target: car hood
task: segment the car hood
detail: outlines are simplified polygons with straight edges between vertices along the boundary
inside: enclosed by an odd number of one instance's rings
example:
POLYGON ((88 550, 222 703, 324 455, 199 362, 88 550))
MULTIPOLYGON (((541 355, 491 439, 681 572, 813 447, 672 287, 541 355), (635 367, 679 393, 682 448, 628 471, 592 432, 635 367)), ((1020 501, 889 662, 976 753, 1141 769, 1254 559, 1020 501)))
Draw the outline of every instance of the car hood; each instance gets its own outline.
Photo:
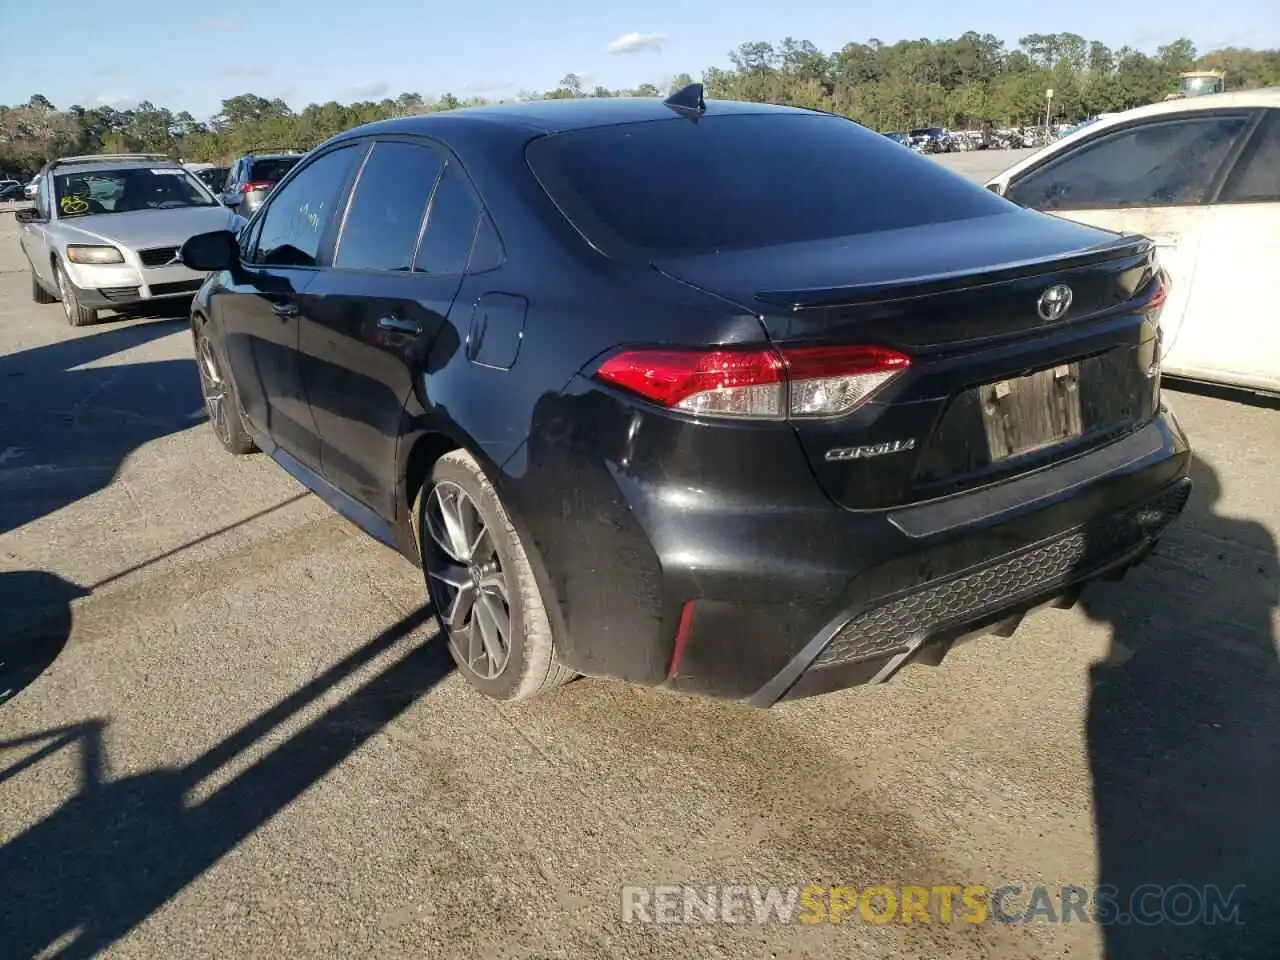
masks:
POLYGON ((227 208, 220 206, 160 210, 148 210, 90 216, 60 223, 61 233, 67 242, 106 242, 136 250, 159 246, 179 246, 193 235, 224 229, 236 230, 245 220, 227 208))

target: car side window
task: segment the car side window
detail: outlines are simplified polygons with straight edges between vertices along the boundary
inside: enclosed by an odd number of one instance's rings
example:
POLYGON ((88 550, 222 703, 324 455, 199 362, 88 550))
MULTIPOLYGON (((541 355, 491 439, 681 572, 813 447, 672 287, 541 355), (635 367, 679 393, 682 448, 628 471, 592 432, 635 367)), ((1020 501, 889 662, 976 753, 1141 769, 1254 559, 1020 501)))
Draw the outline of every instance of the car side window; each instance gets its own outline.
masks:
POLYGON ((448 160, 431 201, 425 229, 414 264, 414 271, 443 276, 463 274, 466 270, 481 211, 479 203, 466 176, 455 162, 448 160))
POLYGON ((1280 110, 1269 110, 1263 124, 1253 142, 1247 146, 1220 197, 1221 202, 1280 202, 1280 110))
POLYGON ((364 165, 345 219, 334 262, 338 269, 410 271, 425 215, 444 162, 438 152, 426 146, 402 142, 377 142, 364 165))
POLYGON ((482 212, 467 267, 467 273, 479 273, 500 266, 505 258, 505 252, 500 239, 488 215, 482 212))
POLYGON ((336 149, 313 160, 272 197, 262 216, 250 263, 261 266, 317 266, 321 243, 328 227, 346 199, 345 184, 362 151, 353 144, 336 149))
POLYGON ((1012 185, 1005 197, 1023 206, 1043 210, 1192 205, 1206 202, 1215 177, 1249 122, 1247 115, 1202 115, 1194 117, 1157 120, 1102 135, 1036 170, 1012 185))

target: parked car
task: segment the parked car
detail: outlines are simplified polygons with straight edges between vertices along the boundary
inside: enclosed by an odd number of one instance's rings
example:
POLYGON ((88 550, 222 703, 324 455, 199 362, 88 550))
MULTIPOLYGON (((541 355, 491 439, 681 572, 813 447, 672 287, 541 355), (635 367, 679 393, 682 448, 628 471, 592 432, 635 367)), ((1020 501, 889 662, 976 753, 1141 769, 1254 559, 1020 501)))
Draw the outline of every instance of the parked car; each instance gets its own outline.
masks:
POLYGON ((232 225, 240 219, 221 205, 210 191, 179 164, 162 155, 118 154, 61 158, 46 165, 36 179, 41 183, 34 207, 21 208, 14 213, 21 226, 20 245, 31 269, 32 298, 38 303, 61 301, 68 322, 75 327, 93 322, 102 308, 120 308, 173 298, 192 297, 205 276, 183 266, 177 254, 182 243, 192 235, 232 225))
POLYGON ((285 177, 245 229, 192 237, 181 254, 191 270, 212 272, 193 303, 192 326, 203 394, 217 439, 237 455, 260 449, 356 524, 424 568, 428 594, 461 674, 487 696, 516 700, 585 673, 760 705, 891 677, 907 661, 935 662, 958 637, 998 624, 1007 634, 1027 609, 1139 562, 1186 502, 1190 448, 1160 398, 1155 339, 1164 286, 1152 244, 1024 210, 844 118, 795 108, 705 100, 696 84, 667 99, 549 100, 393 119, 345 131, 314 150, 285 177))
POLYGON ((234 161, 221 187, 221 199, 223 204, 246 217, 251 216, 260 206, 272 189, 303 156, 301 151, 292 150, 288 151, 246 153, 234 161))
POLYGON ((0 201, 7 201, 24 199, 25 196, 22 184, 17 181, 11 180, 0 181, 0 201))
POLYGON ((1271 88, 1165 102, 1102 117, 1018 163, 991 180, 988 187, 1016 203, 1080 223, 1152 238, 1173 284, 1161 320, 1166 374, 1257 391, 1280 392, 1280 328, 1273 305, 1280 300, 1280 89, 1271 88))
POLYGON ((38 177, 33 179, 23 187, 24 196, 29 199, 34 198, 38 188, 38 177))
POLYGON ((927 127, 911 130, 908 135, 908 145, 918 152, 928 154, 950 152, 952 147, 950 138, 941 127, 927 127))
POLYGON ((226 184, 231 168, 227 166, 210 165, 194 172, 198 178, 215 193, 221 194, 226 184))

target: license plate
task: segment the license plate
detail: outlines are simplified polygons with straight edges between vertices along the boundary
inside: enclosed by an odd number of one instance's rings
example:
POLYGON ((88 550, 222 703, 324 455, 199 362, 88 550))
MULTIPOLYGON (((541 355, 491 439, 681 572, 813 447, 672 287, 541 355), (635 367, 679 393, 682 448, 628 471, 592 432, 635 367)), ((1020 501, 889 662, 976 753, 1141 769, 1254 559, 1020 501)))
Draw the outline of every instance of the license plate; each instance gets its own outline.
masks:
POLYGON ((1080 367, 1078 363, 1069 363, 1021 377, 992 383, 979 388, 979 392, 989 453, 993 462, 1037 451, 1082 436, 1083 422, 1080 389, 1080 367))

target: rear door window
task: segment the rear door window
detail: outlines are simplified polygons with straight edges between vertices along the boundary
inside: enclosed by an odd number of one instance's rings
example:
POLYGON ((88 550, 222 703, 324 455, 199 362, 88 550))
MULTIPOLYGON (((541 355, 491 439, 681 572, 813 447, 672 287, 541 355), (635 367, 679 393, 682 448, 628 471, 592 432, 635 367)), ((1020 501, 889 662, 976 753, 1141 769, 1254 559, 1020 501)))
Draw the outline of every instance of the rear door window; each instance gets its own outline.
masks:
POLYGON ((1064 210, 1098 208, 1180 206, 1207 203, 1215 178, 1251 119, 1248 114, 1217 114, 1171 119, 1158 119, 1113 132, 1105 132, 1015 182, 1005 195, 1015 203, 1040 210, 1064 210))
POLYGON ((405 271, 411 270, 424 217, 443 164, 441 156, 427 146, 400 142, 377 142, 364 166, 345 220, 335 259, 335 267, 347 269, 405 271))
POLYGON ((1258 135, 1246 148, 1222 193, 1221 202, 1280 202, 1280 110, 1270 110, 1258 135))
POLYGON ((414 265, 416 271, 441 276, 459 275, 466 270, 480 215, 480 206, 466 176, 454 161, 449 161, 446 165, 432 200, 425 230, 414 265))
POLYGON ((289 157, 287 158, 257 159, 252 162, 247 178, 251 182, 265 182, 274 183, 283 179, 286 173, 300 161, 301 157, 289 157))
POLYGON ((771 246, 897 229, 1009 212, 1006 201, 849 120, 832 116, 776 113, 663 120, 615 125, 552 135, 535 140, 527 150, 528 163, 553 200, 589 241, 611 256, 636 257, 771 246))

